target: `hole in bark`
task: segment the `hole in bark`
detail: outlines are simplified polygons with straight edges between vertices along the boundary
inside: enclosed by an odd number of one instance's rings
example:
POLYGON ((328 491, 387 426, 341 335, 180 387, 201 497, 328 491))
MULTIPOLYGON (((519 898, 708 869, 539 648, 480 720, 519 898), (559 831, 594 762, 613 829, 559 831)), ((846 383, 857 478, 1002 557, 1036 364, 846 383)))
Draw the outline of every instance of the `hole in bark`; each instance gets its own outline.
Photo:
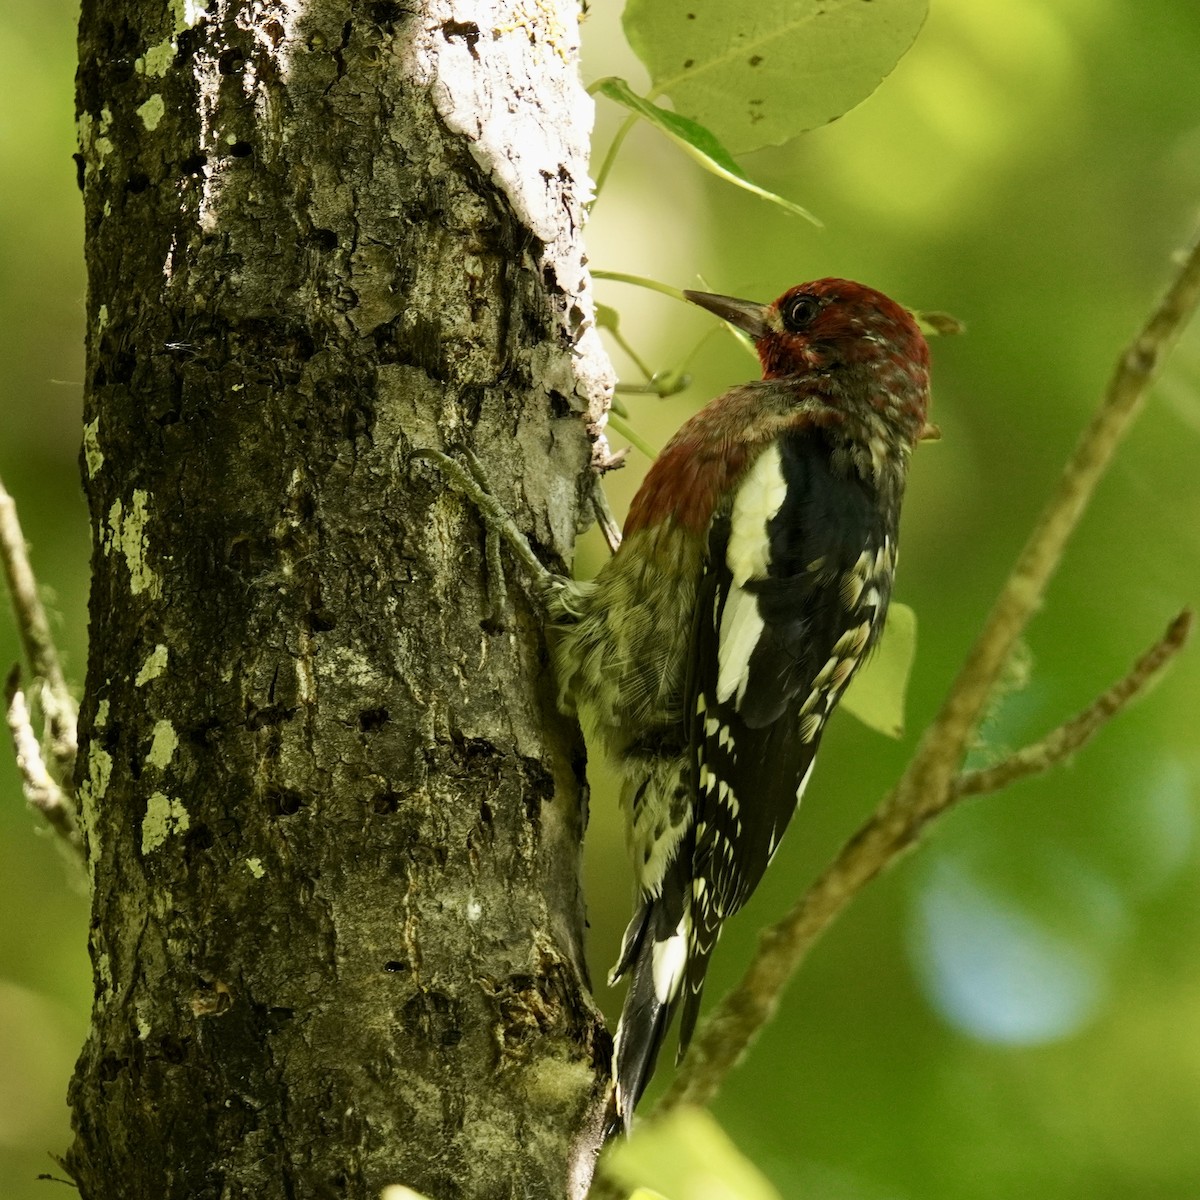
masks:
POLYGON ((202 23, 184 30, 176 37, 176 65, 184 65, 189 61, 202 41, 202 23))
POLYGON ((187 1055, 187 1041, 169 1034, 159 1039, 159 1055, 163 1060, 175 1064, 183 1063, 187 1055))
POLYGON ((199 153, 188 157, 180 162, 180 171, 186 175, 197 175, 201 173, 207 164, 207 154, 203 153, 199 153))
POLYGON ((117 1079, 125 1065, 124 1060, 112 1055, 107 1055, 101 1061, 98 1068, 98 1076, 102 1083, 110 1083, 117 1079))
POLYGON ((500 753, 491 741, 484 739, 463 737, 460 733, 456 733, 451 736, 464 768, 473 768, 499 757, 500 753))
POLYGON ((185 855, 189 856, 195 852, 203 852, 209 850, 214 845, 214 838, 212 832, 205 824, 201 823, 194 826, 188 831, 184 838, 185 855))
POLYGON ((275 815, 288 816, 298 813, 305 803, 305 797, 300 791, 290 788, 270 789, 266 794, 267 801, 275 815))
POLYGON ((314 228, 310 236, 310 241, 321 250, 330 251, 337 248, 339 241, 337 234, 332 229, 322 228, 314 228))
POLYGON ((127 384, 132 380, 136 364, 136 357, 127 351, 117 351, 112 360, 111 382, 119 384, 127 384))
POLYGON ((370 807, 373 812, 379 815, 389 815, 396 812, 399 806, 400 796, 396 791, 389 789, 375 793, 370 802, 370 807))
POLYGON ((384 971, 390 973, 403 973, 408 972, 411 968, 407 960, 390 960, 384 964, 384 971))
POLYGON ((185 735, 190 743, 198 747, 208 748, 215 743, 217 739, 216 731, 220 728, 220 721, 216 718, 210 718, 187 729, 185 735))
POLYGON ((522 765, 526 780, 523 795, 527 818, 532 824, 541 820, 541 811, 543 804, 552 802, 554 795, 554 781, 552 776, 537 758, 522 756, 522 765))
POLYGON ((285 1007, 273 1007, 267 1010, 266 1019, 266 1024, 269 1032, 274 1033, 278 1032, 282 1029, 293 1019, 295 1014, 293 1009, 285 1007))
POLYGON ((308 615, 308 621, 310 628, 313 632, 327 632, 336 628, 337 622, 330 610, 322 606, 311 610, 308 615))
POLYGON ((253 147, 251 143, 244 141, 238 141, 229 146, 229 152, 232 157, 239 158, 248 157, 253 154, 253 147))
POLYGON ((390 712, 385 707, 376 707, 362 710, 358 715, 359 728, 364 732, 375 732, 384 726, 390 718, 390 712))
POLYGON ((231 48, 224 51, 219 58, 219 70, 222 75, 230 75, 242 72, 245 64, 245 55, 240 49, 231 48))
POLYGON ((404 6, 394 0, 375 0, 375 2, 368 5, 367 10, 370 20, 378 26, 384 27, 389 33, 393 32, 392 24, 411 14, 404 6))
POLYGON ((99 46, 108 67, 107 78, 110 86, 122 83, 133 77, 135 70, 135 61, 140 51, 142 42, 137 28, 127 19, 122 19, 119 24, 107 21, 100 31, 99 46))

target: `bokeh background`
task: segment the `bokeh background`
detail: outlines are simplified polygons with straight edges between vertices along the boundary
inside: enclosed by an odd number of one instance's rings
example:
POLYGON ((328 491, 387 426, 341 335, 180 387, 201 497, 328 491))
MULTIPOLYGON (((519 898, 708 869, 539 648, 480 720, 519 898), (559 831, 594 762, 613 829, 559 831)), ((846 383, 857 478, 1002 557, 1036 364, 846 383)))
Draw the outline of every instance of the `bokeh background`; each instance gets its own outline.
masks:
MULTIPOLYGON (((890 742, 843 716, 833 724, 803 810, 755 899, 727 931, 709 978, 710 998, 734 982, 761 926, 782 912, 895 779, 956 668, 1124 345, 1161 289, 1170 257, 1200 221, 1200 6, 1175 0, 937 0, 912 52, 870 100, 831 126, 743 161, 757 181, 807 206, 825 222, 822 231, 710 178, 650 129, 632 135, 594 212, 589 241, 593 266, 762 299, 825 273, 861 278, 915 307, 947 309, 967 322, 968 336, 935 342, 935 415, 945 437, 918 452, 906 507, 898 597, 917 608, 921 634, 905 740, 890 742)), ((1200 1197, 1200 788, 1200 649, 1192 648, 1160 686, 1065 769, 956 810, 918 853, 870 888, 826 939, 789 990, 781 1015, 719 1098, 717 1118, 785 1196, 846 1200, 1090 1200, 1200 1197)), ((77 477, 84 285, 73 161, 74 4, 59 0, 7 0, 0 10, 0 475, 17 498, 72 678, 83 679, 89 532, 77 477)), ((1182 605, 1200 603, 1200 326, 1186 335, 1072 546, 1006 693, 988 719, 979 761, 1043 734, 1117 678, 1182 605)), ((87 898, 55 846, 25 810, 9 754, 0 752, 0 1196, 23 1200, 59 1186, 35 1181, 69 1142, 65 1087, 88 1021, 87 898)), ((601 1001, 615 1018, 619 999, 601 985, 627 914, 627 871, 612 796, 598 774, 587 854, 593 968, 601 1001)), ((713 323, 657 294, 601 283, 640 354, 659 370, 678 366, 713 323)), ((695 384, 678 398, 628 400, 641 436, 660 445, 687 414, 750 367, 731 339, 710 336, 690 362, 695 384)), ((584 29, 586 74, 645 78, 620 36, 618 7, 594 0, 584 29)), ((647 463, 635 449, 609 491, 621 511, 647 463)), ((0 668, 19 657, 10 621, 0 615, 0 668)), ((602 105, 595 144, 602 153, 621 116, 602 105)), ((584 574, 600 564, 594 537, 580 552, 584 574)))

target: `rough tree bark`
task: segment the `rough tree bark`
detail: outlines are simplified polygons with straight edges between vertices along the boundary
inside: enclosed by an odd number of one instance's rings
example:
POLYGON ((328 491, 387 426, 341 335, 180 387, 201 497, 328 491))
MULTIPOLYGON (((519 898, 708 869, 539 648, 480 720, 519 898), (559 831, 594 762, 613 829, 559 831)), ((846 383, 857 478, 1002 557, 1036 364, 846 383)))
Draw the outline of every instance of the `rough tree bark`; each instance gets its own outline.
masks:
POLYGON ((507 611, 493 621, 479 520, 411 450, 474 446, 502 500, 551 558, 569 559, 608 378, 593 328, 580 240, 590 104, 577 83, 575 0, 499 0, 459 11, 446 0, 83 0, 77 101, 89 279, 84 471, 94 537, 91 637, 78 774, 93 885, 94 1022, 71 1089, 77 1136, 67 1162, 85 1198, 368 1197, 394 1182, 443 1198, 580 1195, 590 1175, 607 1076, 607 1035, 587 992, 578 865, 586 800, 579 733, 556 714, 539 622, 510 569, 507 611))

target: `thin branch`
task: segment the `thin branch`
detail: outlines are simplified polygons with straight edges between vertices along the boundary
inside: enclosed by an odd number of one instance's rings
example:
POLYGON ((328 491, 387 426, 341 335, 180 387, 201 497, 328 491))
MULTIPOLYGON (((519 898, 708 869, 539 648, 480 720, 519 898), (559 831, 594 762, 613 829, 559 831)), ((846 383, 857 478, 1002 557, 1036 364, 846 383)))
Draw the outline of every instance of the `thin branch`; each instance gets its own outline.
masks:
POLYGON ((15 750, 18 769, 21 775, 25 797, 31 806, 41 813, 51 827, 70 847, 76 856, 82 857, 82 846, 73 805, 67 796, 51 776, 44 761, 38 739, 32 727, 30 714, 20 683, 20 667, 14 666, 8 676, 5 689, 7 721, 15 750))
POLYGON ((20 637, 30 672, 42 685, 40 703, 48 725, 51 741, 51 750, 65 780, 71 779, 77 748, 76 705, 67 685, 29 559, 14 500, 0 481, 0 551, 20 637))
POLYGON ((597 476, 592 492, 593 509, 598 525, 611 553, 615 554, 621 544, 622 538, 621 526, 614 514, 597 476))
POLYGON ((1147 691, 1161 676, 1189 639, 1194 623, 1194 613, 1185 609, 1173 619, 1163 636, 1140 657, 1126 675, 1106 691, 1088 708, 1037 742, 1013 753, 997 764, 958 775, 951 793, 952 800, 994 792, 1020 780, 1042 773, 1063 762, 1089 742, 1100 729, 1147 691))
POLYGON ((992 690, 1017 641, 1040 604, 1069 539, 1114 454, 1141 407, 1162 360, 1200 301, 1200 236, 1185 253, 1166 294, 1138 335, 1119 359, 1104 398, 1067 463, 1055 493, 1039 519, 935 719, 924 734, 900 782, 789 913, 761 936, 758 951, 745 976, 706 1022, 656 1113, 684 1104, 706 1105, 777 1007, 784 986, 823 932, 867 883, 916 844, 928 823, 952 803, 957 774, 992 690))

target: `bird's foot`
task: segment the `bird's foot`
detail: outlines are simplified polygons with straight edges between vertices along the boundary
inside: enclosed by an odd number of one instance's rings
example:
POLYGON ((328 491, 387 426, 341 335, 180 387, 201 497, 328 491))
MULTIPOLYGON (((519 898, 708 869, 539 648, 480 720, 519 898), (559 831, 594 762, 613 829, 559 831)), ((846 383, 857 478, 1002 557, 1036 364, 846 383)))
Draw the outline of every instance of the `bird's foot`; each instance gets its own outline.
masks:
POLYGON ((420 449, 413 452, 412 457, 435 465, 451 488, 473 504, 483 520, 486 532, 485 548, 491 621, 498 629, 504 626, 503 616, 507 609, 507 590, 500 548, 502 538, 532 576, 539 594, 543 596, 552 589, 558 577, 541 563, 524 535, 511 516, 490 491, 483 466, 470 450, 461 451, 466 468, 455 458, 431 449, 420 449))

